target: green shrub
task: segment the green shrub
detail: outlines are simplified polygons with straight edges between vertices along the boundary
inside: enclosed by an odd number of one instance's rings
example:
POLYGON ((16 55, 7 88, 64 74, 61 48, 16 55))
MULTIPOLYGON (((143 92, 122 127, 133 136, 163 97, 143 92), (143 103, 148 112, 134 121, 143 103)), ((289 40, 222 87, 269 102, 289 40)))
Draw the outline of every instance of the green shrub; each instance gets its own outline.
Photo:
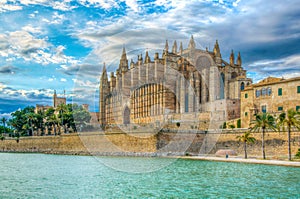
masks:
POLYGON ((227 125, 225 121, 223 124, 223 129, 226 129, 227 127, 227 125))
POLYGON ((237 122, 237 128, 241 128, 241 119, 238 119, 237 122))
POLYGON ((299 147, 297 154, 296 152, 295 158, 300 159, 300 149, 299 147))

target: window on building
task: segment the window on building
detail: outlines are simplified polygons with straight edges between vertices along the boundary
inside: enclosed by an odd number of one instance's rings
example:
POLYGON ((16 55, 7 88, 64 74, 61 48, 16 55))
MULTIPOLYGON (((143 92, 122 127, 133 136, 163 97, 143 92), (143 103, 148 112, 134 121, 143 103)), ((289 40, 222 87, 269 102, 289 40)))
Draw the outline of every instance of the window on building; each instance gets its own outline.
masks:
POLYGON ((281 106, 279 106, 278 109, 278 111, 283 111, 283 107, 281 106))
POLYGON ((245 116, 247 117, 248 116, 248 112, 245 112, 245 116))
POLYGON ((221 73, 220 78, 220 99, 224 99, 225 97, 225 90, 224 92, 225 84, 225 77, 224 73, 221 73))
POLYGON ((278 96, 282 96, 282 88, 278 88, 278 96))
POLYGON ((297 86, 297 93, 300 93, 300 86, 297 86))
POLYGON ((241 91, 243 91, 245 89, 245 85, 243 81, 241 84, 241 91))
POLYGON ((300 106, 296 106, 296 111, 300 111, 300 106))
POLYGON ((261 92, 262 92, 262 96, 264 96, 268 93, 267 92, 266 88, 263 88, 261 92))
POLYGON ((189 112, 189 103, 188 105, 189 98, 188 94, 185 94, 185 112, 189 112))
POLYGON ((248 93, 245 93, 245 98, 248 98, 248 93))
POLYGON ((259 97, 261 95, 261 91, 260 90, 256 90, 256 97, 259 97))
POLYGON ((267 94, 269 97, 272 93, 272 90, 269 86, 267 89, 267 94))
POLYGON ((267 108, 266 105, 262 105, 264 106, 261 106, 261 109, 263 113, 266 113, 267 112, 267 108))

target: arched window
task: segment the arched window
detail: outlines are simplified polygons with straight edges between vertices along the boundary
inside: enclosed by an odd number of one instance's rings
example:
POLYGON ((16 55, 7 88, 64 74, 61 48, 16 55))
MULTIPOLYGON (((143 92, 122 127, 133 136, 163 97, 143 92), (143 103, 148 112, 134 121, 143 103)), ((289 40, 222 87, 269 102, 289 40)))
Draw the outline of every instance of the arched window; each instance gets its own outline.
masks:
POLYGON ((224 93, 224 87, 225 81, 225 77, 224 73, 221 73, 220 78, 220 99, 224 99, 225 98, 224 93))
POLYGON ((267 93, 269 97, 272 93, 272 90, 269 86, 267 89, 267 93))
POLYGON ((247 86, 251 85, 250 84, 250 82, 247 82, 247 86))
POLYGON ((124 125, 130 124, 130 108, 129 110, 128 106, 126 106, 123 113, 123 124, 126 124, 124 125))
POLYGON ((266 88, 263 88, 262 91, 262 96, 264 96, 268 93, 267 92, 266 88))
POLYGON ((241 91, 243 91, 245 89, 245 85, 243 81, 241 84, 241 91))
POLYGON ((261 94, 261 90, 256 90, 256 97, 258 98, 261 94))
POLYGON ((189 97, 187 92, 185 95, 185 112, 189 112, 189 102, 188 104, 189 101, 189 97))

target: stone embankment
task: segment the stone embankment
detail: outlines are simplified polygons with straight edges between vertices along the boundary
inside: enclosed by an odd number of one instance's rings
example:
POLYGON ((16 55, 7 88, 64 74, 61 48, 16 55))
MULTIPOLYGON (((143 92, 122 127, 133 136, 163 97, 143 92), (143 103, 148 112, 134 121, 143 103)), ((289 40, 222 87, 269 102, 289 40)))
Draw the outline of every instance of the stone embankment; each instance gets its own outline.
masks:
MULTIPOLYGON (((243 143, 238 142, 236 137, 242 134, 237 132, 215 133, 186 133, 182 132, 178 133, 167 133, 167 132, 155 134, 140 133, 128 134, 120 132, 113 132, 105 134, 101 132, 92 132, 94 133, 68 134, 57 136, 44 136, 22 137, 17 144, 16 139, 8 138, 0 142, 0 151, 7 152, 33 152, 57 154, 88 155, 105 155, 128 156, 165 156, 188 155, 214 155, 220 149, 230 149, 236 151, 241 158, 244 154, 243 147, 243 143)), ((274 159, 287 159, 287 133, 270 132, 265 134, 265 145, 266 157, 274 159)), ((253 144, 248 144, 248 158, 261 157, 261 133, 252 133, 257 141, 253 144)), ((292 154, 294 155, 300 147, 300 132, 293 132, 291 137, 292 154)))

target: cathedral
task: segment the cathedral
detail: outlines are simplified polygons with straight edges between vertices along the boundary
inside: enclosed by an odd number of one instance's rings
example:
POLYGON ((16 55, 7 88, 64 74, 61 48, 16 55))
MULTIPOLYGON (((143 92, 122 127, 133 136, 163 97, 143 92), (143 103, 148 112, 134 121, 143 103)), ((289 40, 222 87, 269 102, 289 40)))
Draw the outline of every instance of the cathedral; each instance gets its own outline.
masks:
POLYGON ((167 120, 170 122, 183 123, 188 118, 192 118, 192 122, 197 125, 203 117, 212 117, 212 113, 218 113, 219 120, 226 121, 240 117, 240 92, 248 85, 252 83, 252 80, 246 77, 246 72, 242 67, 242 60, 239 52, 236 59, 233 51, 232 51, 228 62, 222 59, 219 45, 217 40, 214 46, 213 51, 197 49, 193 36, 191 36, 188 46, 185 50, 180 42, 179 49, 175 40, 171 49, 167 41, 160 57, 157 51, 151 59, 147 50, 144 57, 142 54, 138 55, 137 61, 132 60, 128 62, 126 51, 124 46, 117 70, 108 75, 105 64, 100 78, 99 118, 100 125, 104 127, 115 125, 123 125, 123 126, 151 124, 154 128, 158 125, 167 120))

